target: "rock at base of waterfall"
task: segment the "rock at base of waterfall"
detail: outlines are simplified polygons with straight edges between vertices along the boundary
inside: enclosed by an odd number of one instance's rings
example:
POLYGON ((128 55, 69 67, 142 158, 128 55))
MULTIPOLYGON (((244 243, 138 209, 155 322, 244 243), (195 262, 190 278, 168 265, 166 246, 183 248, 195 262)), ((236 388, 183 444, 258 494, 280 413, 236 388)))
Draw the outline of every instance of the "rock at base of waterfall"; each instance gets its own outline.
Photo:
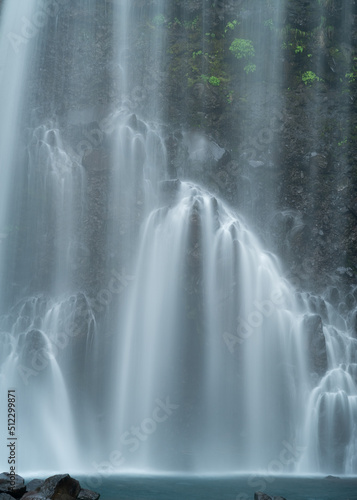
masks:
POLYGON ((24 479, 20 476, 16 474, 14 476, 14 482, 10 474, 10 473, 5 472, 0 474, 0 493, 8 494, 15 498, 21 498, 26 491, 26 487, 24 485, 24 479))
POLYGON ((39 479, 32 479, 26 486, 26 492, 32 492, 39 488, 43 485, 44 481, 45 480, 39 479))
POLYGON ((79 494, 77 498, 77 500, 97 500, 100 498, 100 494, 97 493, 93 491, 86 489, 82 489, 79 494))
POLYGON ((259 491, 254 493, 254 500, 286 500, 286 499, 280 496, 276 496, 272 497, 268 495, 265 493, 259 491))
POLYGON ((255 492, 254 496, 254 500, 272 500, 272 497, 262 492, 258 491, 259 492, 255 492))
POLYGON ((31 491, 23 496, 23 500, 33 500, 37 499, 46 500, 48 499, 53 500, 54 498, 57 500, 69 500, 76 499, 81 489, 79 482, 66 473, 62 475, 55 475, 48 478, 35 491, 31 491))

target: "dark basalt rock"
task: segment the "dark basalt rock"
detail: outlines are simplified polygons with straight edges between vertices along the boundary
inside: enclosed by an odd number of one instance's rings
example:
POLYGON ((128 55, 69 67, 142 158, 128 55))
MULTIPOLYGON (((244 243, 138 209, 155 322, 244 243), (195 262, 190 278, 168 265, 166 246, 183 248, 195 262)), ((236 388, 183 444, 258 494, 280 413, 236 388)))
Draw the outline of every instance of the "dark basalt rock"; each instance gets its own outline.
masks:
POLYGON ((256 492, 254 495, 254 500, 286 500, 286 499, 280 496, 276 496, 272 497, 262 492, 256 492))
POLYGON ((340 299, 340 295, 339 291, 337 287, 330 287, 327 292, 327 299, 333 306, 337 307, 340 299))
POLYGON ((67 474, 62 475, 54 475, 45 480, 43 484, 34 491, 27 493, 23 496, 23 500, 69 500, 76 499, 81 490, 79 482, 67 474))
MULTIPOLYGON (((50 477, 45 480, 38 479, 34 479, 27 484, 23 489, 27 491, 24 496, 15 497, 23 500, 93 500, 97 500, 101 497, 99 493, 86 489, 81 489, 79 482, 66 473, 62 475, 55 475, 50 477)), ((0 495, 0 500, 13 500, 14 497, 4 493, 0 495)), ((7 476, 5 473, 0 476, 0 482, 1 480, 1 476, 7 476)))
POLYGON ((100 494, 97 493, 93 491, 86 489, 82 489, 79 494, 77 498, 79 500, 97 500, 100 498, 100 494))
POLYGON ((43 485, 45 481, 41 479, 32 479, 26 486, 26 492, 32 492, 39 488, 43 485))
POLYGON ((80 485, 78 481, 70 477, 70 475, 66 474, 64 475, 56 475, 49 478, 45 480, 44 484, 41 486, 40 491, 47 496, 51 498, 60 494, 62 495, 66 494, 70 496, 77 497, 80 491, 80 485))
POLYGON ((355 310, 352 315, 352 332, 355 338, 357 338, 357 310, 355 310))
POLYGON ((312 315, 306 316, 304 318, 304 329, 306 333, 307 337, 308 348, 310 355, 310 359, 313 370, 317 373, 322 376, 326 372, 327 368, 327 354, 325 337, 323 332, 323 328, 322 321, 320 316, 316 314, 312 315))
POLYGON ((179 191, 181 186, 181 181, 178 179, 175 179, 171 180, 161 181, 159 185, 160 189, 161 197, 162 197, 164 202, 171 204, 171 203, 175 203, 179 191))
POLYGON ((10 473, 5 472, 0 475, 0 493, 4 493, 9 494, 14 498, 21 498, 26 491, 26 487, 24 485, 24 480, 20 475, 15 475, 15 487, 12 489, 10 478, 10 473))
POLYGON ((255 492, 254 496, 254 500, 274 500, 270 496, 262 492, 258 491, 259 492, 255 492))
MULTIPOLYGON (((22 497, 21 496, 21 500, 50 500, 49 498, 42 495, 39 491, 35 490, 27 493, 22 497)), ((72 500, 73 496, 69 498, 72 500)))

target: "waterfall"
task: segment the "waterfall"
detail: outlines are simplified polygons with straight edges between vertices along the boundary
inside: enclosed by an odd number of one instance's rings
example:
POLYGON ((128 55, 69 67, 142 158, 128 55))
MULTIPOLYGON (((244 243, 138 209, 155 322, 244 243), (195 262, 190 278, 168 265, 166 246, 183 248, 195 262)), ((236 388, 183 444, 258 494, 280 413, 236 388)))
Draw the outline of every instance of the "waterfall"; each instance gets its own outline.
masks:
MULTIPOLYGON (((284 99, 271 99, 284 84, 284 61, 281 35, 289 2, 280 0, 262 11, 260 1, 251 2, 251 7, 230 8, 230 19, 225 18, 217 1, 215 20, 206 1, 195 18, 191 2, 156 1, 145 7, 141 1, 52 0, 4 0, 1 7, 0 42, 0 164, 0 394, 16 389, 18 424, 18 473, 58 472, 227 474, 256 471, 272 474, 355 474, 357 470, 357 429, 356 288, 343 293, 332 287, 319 295, 289 281, 285 266, 271 250, 271 241, 264 231, 271 220, 292 212, 277 213, 280 199, 279 152, 282 146, 284 99), (229 202, 210 185, 209 177, 234 167, 229 153, 205 132, 206 109, 215 97, 208 85, 233 84, 225 100, 241 100, 242 130, 236 131, 238 174, 229 202), (185 100, 178 114, 166 88, 170 71, 196 89, 197 102, 185 100), (243 77, 235 80, 213 74, 219 49, 243 77), (236 58, 228 35, 239 28, 246 54, 236 58), (197 81, 172 61, 182 55, 197 81), (188 124, 189 106, 198 102, 203 107, 188 124), (219 28, 226 37, 220 47, 213 31, 219 28), (270 171, 268 185, 260 179, 262 166, 270 171), (191 52, 193 44, 202 50, 191 52), (185 53, 180 43, 190 47, 185 53)), ((0 413, 0 442, 6 442, 6 415, 0 413)), ((7 463, 6 446, 0 445, 0 463, 7 463)), ((353 11, 345 7, 345 22, 353 11)), ((322 17, 327 6, 319 5, 322 17)), ((311 133, 312 144, 319 137, 311 133)))
MULTIPOLYGON (((323 470, 330 473, 344 473, 353 475, 356 469, 357 409, 356 370, 356 350, 357 342, 346 322, 331 306, 323 301, 317 304, 318 308, 317 312, 324 318, 325 325, 322 332, 326 341, 326 346, 328 367, 327 371, 310 393, 306 415, 305 431, 306 452, 299 466, 305 472, 312 469, 323 470)), ((309 311, 315 312, 316 302, 305 296, 304 300, 309 311)))
POLYGON ((137 415, 151 416, 154 399, 168 397, 178 408, 166 425, 172 427, 172 433, 163 437, 170 452, 147 454, 152 445, 155 450, 160 437, 152 436, 153 444, 148 443, 132 457, 144 470, 157 467, 170 470, 179 468, 220 472, 264 468, 270 457, 278 454, 284 440, 292 439, 297 422, 301 421, 304 398, 309 388, 305 355, 306 344, 301 325, 301 315, 292 289, 280 275, 276 259, 262 250, 258 242, 242 221, 238 219, 216 198, 195 185, 163 183, 162 190, 173 189, 169 203, 151 212, 144 224, 138 258, 135 283, 122 324, 126 335, 119 339, 119 357, 117 377, 114 384, 118 392, 116 423, 121 421, 118 437, 125 445, 131 424, 137 415))

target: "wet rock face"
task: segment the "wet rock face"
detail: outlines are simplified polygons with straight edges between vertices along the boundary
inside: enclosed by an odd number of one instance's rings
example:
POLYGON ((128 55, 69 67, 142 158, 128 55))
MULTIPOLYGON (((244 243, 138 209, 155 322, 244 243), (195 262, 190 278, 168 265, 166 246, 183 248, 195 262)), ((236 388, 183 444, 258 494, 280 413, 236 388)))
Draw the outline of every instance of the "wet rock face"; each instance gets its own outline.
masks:
POLYGON ((326 342, 323 330, 322 318, 316 314, 304 317, 304 331, 307 337, 307 342, 312 370, 316 372, 318 375, 322 376, 326 373, 327 367, 327 357, 326 342))
POLYGON ((27 500, 31 500, 36 498, 63 500, 69 500, 77 497, 81 489, 80 485, 78 481, 70 477, 67 473, 63 475, 58 475, 52 476, 45 480, 43 484, 34 491, 26 494, 23 498, 27 500))
POLYGON ((5 472, 0 475, 0 494, 5 494, 9 495, 14 498, 21 498, 26 491, 24 484, 24 479, 20 476, 15 474, 12 478, 9 473, 5 472))
POLYGON ((272 497, 262 492, 255 492, 254 496, 254 500, 285 500, 283 497, 277 496, 272 497))
POLYGON ((77 498, 79 500, 98 500, 100 497, 101 496, 97 493, 90 490, 84 489, 82 489, 79 494, 77 498))
POLYGON ((15 488, 11 483, 9 473, 3 472, 0 476, 0 500, 12 500, 16 499, 33 500, 97 500, 101 497, 99 493, 86 489, 82 489, 78 481, 68 474, 56 475, 50 477, 45 480, 39 479, 34 479, 25 486, 24 479, 20 476, 15 474, 15 488))
POLYGON ((161 198, 163 202, 164 203, 170 205, 175 203, 177 199, 180 189, 181 185, 181 181, 178 179, 171 179, 173 180, 162 181, 159 186, 161 198))
MULTIPOLYGON (((229 50, 230 40, 241 35, 239 26, 262 22, 260 33, 269 28, 264 25, 274 14, 274 2, 254 2, 250 0, 216 0, 211 2, 172 0, 165 3, 162 24, 155 24, 152 19, 159 3, 155 0, 133 0, 133 9, 140 13, 131 34, 131 59, 140 59, 141 64, 132 66, 135 85, 127 99, 133 110, 130 128, 139 128, 141 115, 146 113, 151 119, 163 111, 166 121, 167 177, 195 180, 205 186, 253 221, 255 228, 304 286, 320 290, 329 285, 356 283, 357 202, 356 145, 355 129, 357 110, 353 98, 356 83, 345 86, 347 61, 355 56, 353 41, 357 38, 356 24, 351 18, 351 35, 349 40, 343 26, 346 3, 339 0, 324 2, 293 0, 286 2, 286 11, 278 29, 290 33, 292 38, 285 41, 296 45, 279 53, 283 61, 284 82, 260 81, 256 73, 247 76, 229 50), (313 70, 321 57, 322 82, 308 86, 302 82, 301 75, 310 63, 313 70), (293 228, 285 227, 287 236, 278 231, 276 213, 292 212, 301 223, 293 228), (166 42, 155 61, 145 38, 154 32, 166 42), (207 140, 203 147, 193 149, 191 130, 207 140), (225 31, 228 22, 240 22, 234 30, 225 31), (159 97, 159 110, 153 110, 153 94, 159 97), (219 85, 212 85, 207 79, 210 75, 220 79, 219 85), (192 56, 202 49, 204 39, 207 55, 192 56), (322 7, 326 21, 320 30, 322 7), (296 46, 298 40, 304 46, 302 53, 296 46), (349 269, 340 276, 337 268, 349 269), (259 95, 264 96, 262 103, 256 103, 259 95)), ((49 39, 47 49, 29 82, 31 120, 38 123, 53 115, 59 116, 75 152, 84 141, 94 148, 84 159, 92 205, 89 224, 93 224, 92 241, 94 249, 91 267, 97 270, 98 278, 87 286, 98 286, 105 261, 102 250, 105 243, 103 223, 107 201, 107 152, 100 136, 92 133, 99 130, 104 108, 109 110, 118 104, 119 80, 114 54, 117 41, 113 29, 113 1, 106 0, 97 6, 95 39, 82 44, 83 57, 75 59, 78 43, 72 25, 77 22, 77 33, 84 33, 93 21, 86 6, 63 2, 56 28, 63 35, 49 39), (79 115, 81 127, 69 127, 65 117, 79 115), (69 72, 78 84, 75 91, 69 92, 69 72), (56 45, 61 38, 68 40, 65 47, 56 45)), ((266 64, 266 51, 272 48, 274 39, 266 50, 257 36, 255 62, 258 67, 266 64)), ((55 20, 51 18, 47 29, 52 30, 55 20)))
POLYGON ((32 492, 39 488, 43 485, 44 481, 45 480, 37 479, 33 479, 33 480, 29 482, 26 486, 26 492, 32 492))

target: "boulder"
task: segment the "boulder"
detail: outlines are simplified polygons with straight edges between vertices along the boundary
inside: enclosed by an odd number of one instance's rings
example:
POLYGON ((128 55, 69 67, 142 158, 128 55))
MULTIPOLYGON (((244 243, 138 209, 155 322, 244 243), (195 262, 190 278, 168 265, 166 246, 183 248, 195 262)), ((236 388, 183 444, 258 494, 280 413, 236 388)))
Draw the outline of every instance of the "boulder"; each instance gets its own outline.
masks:
POLYGON ((82 489, 79 494, 77 498, 77 500, 97 500, 100 498, 100 494, 97 493, 93 491, 86 489, 82 489))
POLYGON ((0 500, 14 500, 14 497, 6 493, 0 493, 0 500))
MULTIPOLYGON (((38 490, 34 490, 27 493, 22 497, 21 496, 21 500, 50 500, 49 498, 42 495, 38 490)), ((70 498, 73 499, 73 497, 70 498)))
POLYGON ((26 492, 32 492, 36 490, 42 486, 44 482, 44 480, 40 479, 32 479, 26 486, 26 492))
POLYGON ((259 492, 255 492, 254 496, 254 500, 274 500, 270 496, 262 492, 258 491, 259 492))
POLYGON ((258 491, 259 492, 255 492, 254 496, 254 500, 286 500, 286 499, 280 496, 277 496, 271 497, 268 495, 262 492, 258 491))
POLYGON ((10 473, 5 472, 0 475, 0 493, 5 493, 10 495, 15 498, 21 498, 26 491, 26 487, 24 485, 24 479, 20 476, 15 474, 15 486, 13 489, 10 480, 10 473))
POLYGON ((76 499, 81 490, 79 482, 67 474, 61 475, 54 475, 45 480, 42 485, 38 487, 35 491, 30 491, 23 496, 23 500, 71 500, 76 499))

